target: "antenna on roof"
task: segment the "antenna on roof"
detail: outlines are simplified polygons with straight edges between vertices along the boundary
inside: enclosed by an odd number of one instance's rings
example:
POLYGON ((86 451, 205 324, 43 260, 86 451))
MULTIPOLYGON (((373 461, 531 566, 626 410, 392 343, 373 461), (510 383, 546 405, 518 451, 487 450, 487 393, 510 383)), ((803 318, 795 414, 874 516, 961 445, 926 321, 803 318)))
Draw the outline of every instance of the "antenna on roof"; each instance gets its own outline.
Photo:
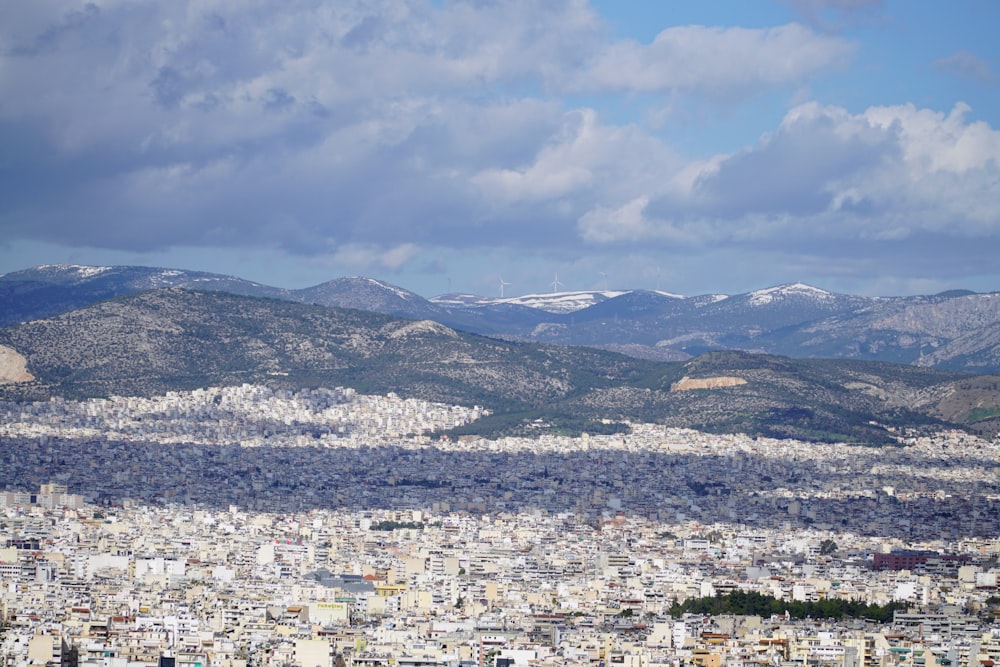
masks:
POLYGON ((553 293, 554 293, 558 292, 558 288, 563 285, 558 279, 558 275, 556 272, 553 282, 552 281, 553 293))
POLYGON ((499 294, 501 299, 504 298, 504 287, 512 283, 505 282, 501 275, 499 278, 499 294))

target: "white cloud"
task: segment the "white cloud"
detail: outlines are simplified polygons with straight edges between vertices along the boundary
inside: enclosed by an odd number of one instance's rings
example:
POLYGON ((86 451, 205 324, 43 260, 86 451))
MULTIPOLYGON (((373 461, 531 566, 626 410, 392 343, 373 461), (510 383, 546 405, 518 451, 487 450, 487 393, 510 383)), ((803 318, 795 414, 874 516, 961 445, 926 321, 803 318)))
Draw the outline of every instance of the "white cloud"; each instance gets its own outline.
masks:
POLYGON ((331 242, 435 235, 481 218, 481 193, 468 180, 475 173, 516 168, 529 162, 562 121, 563 106, 542 92, 583 60, 598 42, 600 24, 586 2, 449 3, 443 8, 419 1, 317 3, 305 0, 283 2, 39 2, 0 6, 0 140, 19 149, 18 181, 38 171, 31 188, 17 187, 0 164, 0 220, 12 234, 136 248, 203 242, 207 233, 235 244, 273 243, 276 221, 295 221, 296 235, 285 244, 299 252, 319 252, 331 242))
MULTIPOLYGON (((585 213, 579 220, 579 229, 584 239, 591 242, 604 243, 627 241, 638 241, 650 236, 650 226, 643 213, 649 201, 646 197, 639 197, 616 209, 600 206, 585 213)), ((659 229, 661 236, 663 230, 659 229)))
POLYGON ((380 273, 387 270, 392 271, 398 270, 420 255, 421 249, 414 244, 406 243, 388 247, 374 244, 359 244, 351 243, 337 248, 330 256, 329 263, 341 269, 346 268, 352 271, 380 273))
MULTIPOLYGON (((15 159, 0 162, 0 225, 8 239, 29 239, 148 252, 174 247, 275 248, 294 256, 329 257, 357 271, 404 269, 432 251, 460 254, 469 246, 509 248, 512 256, 580 253, 580 245, 654 249, 748 242, 785 246, 819 240, 908 240, 923 234, 997 239, 997 130, 970 119, 963 104, 946 113, 904 105, 872 108, 860 114, 815 102, 794 107, 773 131, 747 150, 686 162, 650 128, 621 121, 621 114, 655 105, 736 101, 766 89, 788 93, 852 60, 854 43, 796 24, 757 29, 687 26, 665 28, 650 44, 613 40, 584 0, 481 2, 254 0, 111 1, 39 0, 0 4, 0 143, 15 159)), ((865 9, 865 0, 810 2, 816 11, 865 9)), ((677 136, 670 113, 654 131, 677 136)))
POLYGON ((926 109, 918 109, 911 104, 889 107, 876 107, 868 109, 863 116, 870 124, 886 132, 898 132, 898 140, 903 152, 903 162, 907 167, 913 180, 918 180, 936 172, 948 172, 962 174, 971 170, 1000 166, 1000 133, 983 122, 966 122, 965 118, 971 110, 965 103, 958 103, 948 114, 926 109))
POLYGON ((948 114, 908 106, 874 107, 855 115, 842 108, 809 103, 790 110, 776 131, 744 151, 689 164, 649 197, 648 204, 637 208, 635 198, 620 208, 603 204, 578 219, 580 234, 591 243, 665 239, 695 243, 753 241, 790 245, 822 239, 853 240, 898 240, 925 233, 961 237, 1000 237, 1000 202, 995 195, 1000 176, 1000 132, 981 122, 967 122, 968 107, 960 103, 948 114))
POLYGON ((563 196, 592 184, 594 176, 591 166, 601 158, 600 144, 608 137, 601 137, 602 129, 597 127, 596 114, 591 110, 571 113, 565 120, 558 137, 541 149, 532 164, 519 169, 486 169, 472 177, 472 181, 488 191, 506 199, 526 200, 549 199, 563 196))
POLYGON ((612 44, 595 58, 574 83, 576 89, 666 93, 692 93, 723 98, 740 96, 777 86, 798 85, 829 69, 844 66, 854 52, 854 46, 843 39, 817 34, 797 23, 763 29, 682 26, 668 28, 659 33, 651 44, 643 45, 633 41, 623 41, 612 44))
POLYGON ((474 175, 472 181, 490 195, 505 200, 519 201, 548 200, 571 195, 584 201, 604 197, 617 198, 652 188, 662 179, 664 173, 678 169, 679 159, 664 144, 635 126, 616 127, 602 124, 596 112, 589 108, 566 113, 559 129, 538 152, 530 163, 516 168, 486 169, 474 175))
POLYGON ((52 121, 50 128, 67 148, 78 148, 111 139, 169 145, 227 146, 236 141, 283 135, 297 119, 315 121, 318 114, 334 127, 374 112, 392 100, 419 97, 479 95, 493 83, 544 85, 548 76, 559 80, 594 44, 599 30, 596 17, 583 2, 517 3, 477 6, 458 2, 440 10, 421 2, 347 2, 331 4, 293 0, 279 4, 259 2, 31 3, 29 10, 4 12, 0 40, 7 48, 3 61, 4 89, 25 95, 5 95, 2 116, 36 116, 52 121))

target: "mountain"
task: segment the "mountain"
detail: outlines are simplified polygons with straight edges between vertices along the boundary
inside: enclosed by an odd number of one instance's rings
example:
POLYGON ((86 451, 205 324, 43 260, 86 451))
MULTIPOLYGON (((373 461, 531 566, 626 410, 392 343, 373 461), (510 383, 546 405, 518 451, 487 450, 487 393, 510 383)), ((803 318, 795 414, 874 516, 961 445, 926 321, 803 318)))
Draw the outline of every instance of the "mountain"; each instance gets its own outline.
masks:
POLYGON ((732 295, 668 296, 655 292, 631 291, 570 313, 563 313, 506 334, 525 339, 572 345, 587 345, 626 350, 632 355, 663 359, 664 350, 693 357, 709 350, 742 350, 802 358, 828 358, 877 360, 982 373, 1000 373, 1000 293, 980 294, 958 291, 926 296, 894 297, 867 297, 839 294, 797 283, 732 295))
POLYGON ((550 313, 570 313, 602 302, 625 293, 623 291, 579 291, 547 293, 495 298, 464 294, 448 294, 432 297, 431 302, 446 307, 453 306, 469 308, 507 304, 538 309, 550 313))
POLYGON ((442 316, 443 311, 424 298, 412 292, 384 282, 364 277, 346 277, 323 283, 313 287, 291 291, 291 299, 303 303, 309 303, 327 306, 371 311, 415 319, 438 318, 442 316))
POLYGON ((659 360, 690 358, 711 350, 744 350, 800 358, 832 358, 883 361, 983 373, 1000 373, 1000 293, 979 294, 957 289, 935 295, 900 297, 868 297, 839 294, 801 283, 786 284, 735 295, 704 295, 685 297, 658 291, 575 291, 497 298, 454 293, 428 299, 393 285, 365 277, 343 278, 305 289, 285 290, 222 275, 140 267, 88 267, 60 265, 40 267, 0 276, 0 326, 45 317, 121 295, 159 287, 185 287, 338 307, 347 307, 422 320, 432 320, 458 330, 506 339, 614 349, 639 358, 659 360))
POLYGON ((237 294, 284 299, 292 298, 288 290, 261 285, 235 277, 202 272, 135 266, 85 266, 68 264, 40 266, 0 276, 0 326, 31 320, 86 306, 103 300, 147 290, 168 287, 185 287, 193 289, 222 291, 237 294))
POLYGON ((798 359, 734 351, 707 353, 681 363, 652 362, 597 349, 500 340, 454 330, 435 321, 404 319, 372 312, 180 288, 163 288, 106 300, 81 309, 0 329, 0 370, 8 369, 0 382, 0 399, 42 401, 54 396, 150 395, 175 390, 259 382, 278 388, 345 386, 369 392, 488 407, 494 414, 467 428, 492 435, 534 432, 539 428, 601 430, 625 420, 650 421, 717 432, 740 432, 811 440, 892 441, 906 430, 961 427, 990 433, 1000 412, 1000 392, 989 392, 999 379, 879 362, 798 359))
POLYGON ((0 329, 0 343, 24 358, 34 382, 5 384, 5 393, 26 398, 59 395, 151 394, 177 389, 248 382, 266 382, 280 386, 341 385, 377 393, 398 392, 446 402, 491 402, 495 407, 509 403, 527 407, 563 399, 600 384, 641 376, 648 365, 641 361, 596 350, 547 347, 502 341, 456 331, 434 321, 404 319, 371 312, 168 287, 129 295, 51 317, 0 329))
POLYGON ((777 353, 795 352, 796 356, 874 359, 984 373, 998 372, 1000 363, 1000 294, 954 293, 924 296, 867 299, 837 314, 812 320, 774 333, 769 337, 767 350, 777 353))

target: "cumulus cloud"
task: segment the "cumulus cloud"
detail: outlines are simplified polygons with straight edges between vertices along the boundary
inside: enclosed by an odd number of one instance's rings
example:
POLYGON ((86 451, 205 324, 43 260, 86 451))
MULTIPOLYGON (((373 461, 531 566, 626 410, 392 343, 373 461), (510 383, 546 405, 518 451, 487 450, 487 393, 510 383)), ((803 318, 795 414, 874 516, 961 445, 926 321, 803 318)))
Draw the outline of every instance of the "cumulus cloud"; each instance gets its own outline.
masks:
MULTIPOLYGON (((644 214, 648 201, 647 197, 639 197, 618 208, 600 206, 587 212, 580 218, 579 226, 582 237, 588 241, 600 243, 627 241, 639 241, 650 236, 649 222, 644 214)), ((663 236, 665 231, 661 228, 657 234, 663 236)))
POLYGON ((974 238, 1000 236, 1000 209, 994 190, 1000 176, 1000 132, 981 122, 967 122, 968 106, 960 104, 947 114, 905 105, 871 108, 857 115, 840 108, 809 103, 790 110, 777 130, 746 150, 689 165, 663 186, 659 193, 640 206, 635 198, 619 208, 597 207, 578 219, 579 233, 592 242, 655 240, 728 243, 746 240, 788 245, 825 239, 843 241, 894 240, 929 234, 974 238))
POLYGON ((348 244, 336 249, 332 256, 331 261, 335 266, 341 266, 360 271, 395 271, 420 254, 420 249, 417 245, 408 243, 388 247, 372 244, 348 244))
POLYGON ((570 233, 575 219, 593 206, 637 196, 678 167, 673 152, 638 126, 608 126, 592 110, 567 110, 545 91, 697 91, 715 95, 739 87, 796 83, 848 56, 850 45, 794 25, 766 30, 671 28, 649 45, 607 42, 596 14, 582 1, 493 3, 347 2, 331 5, 299 0, 287 2, 80 2, 42 1, 1 9, 0 139, 18 151, 19 163, 0 167, 0 220, 12 236, 145 251, 176 245, 277 245, 297 254, 323 253, 347 243, 381 243, 385 238, 458 244, 489 242, 491 221, 545 220, 553 237, 570 233), (638 63, 630 79, 623 75, 629 61, 638 63))
POLYGON ((0 220, 13 235, 142 250, 178 244, 279 244, 296 253, 325 252, 340 243, 426 234, 428 225, 474 224, 481 201, 467 177, 479 170, 524 164, 560 122, 561 106, 540 96, 496 95, 493 85, 505 85, 510 91, 538 89, 576 62, 598 34, 596 17, 580 2, 474 4, 454 3, 441 10, 423 2, 269 3, 212 2, 70 3, 40 0, 15 11, 7 4, 0 21, 3 79, 0 83, 0 139, 18 151, 19 163, 0 165, 0 220))
POLYGON ((625 195, 638 189, 653 187, 665 171, 674 169, 680 160, 667 147, 636 126, 615 127, 603 124, 593 109, 582 109, 565 114, 560 125, 529 163, 511 168, 481 170, 471 179, 491 196, 507 200, 526 201, 555 199, 571 195, 578 197, 625 195))
POLYGON ((799 24, 762 29, 685 26, 667 28, 658 34, 651 44, 645 45, 632 41, 616 42, 599 54, 580 75, 574 85, 581 90, 596 89, 636 92, 676 93, 693 93, 722 98, 739 96, 771 87, 802 84, 824 70, 844 66, 854 51, 853 45, 841 39, 818 34, 799 24))
MULTIPOLYGON (((570 255, 598 247, 690 247, 741 242, 781 244, 870 240, 888 243, 931 236, 996 239, 997 130, 970 119, 964 104, 946 113, 907 105, 874 107, 860 114, 818 103, 796 106, 775 129, 745 150, 686 160, 658 134, 673 118, 654 129, 620 121, 614 103, 647 98, 738 104, 761 90, 791 91, 851 62, 856 46, 846 39, 797 22, 768 28, 677 26, 662 30, 652 42, 616 41, 584 0, 431 3, 421 0, 269 1, 38 0, 0 4, 0 235, 8 242, 27 240, 150 253, 173 247, 269 248, 297 257, 326 257, 344 266, 395 271, 474 246, 508 248, 513 258, 545 250, 570 255)), ((865 0, 809 1, 801 7, 843 15, 879 9, 865 0)), ((942 71, 977 71, 975 59, 957 54, 938 63, 942 71)))

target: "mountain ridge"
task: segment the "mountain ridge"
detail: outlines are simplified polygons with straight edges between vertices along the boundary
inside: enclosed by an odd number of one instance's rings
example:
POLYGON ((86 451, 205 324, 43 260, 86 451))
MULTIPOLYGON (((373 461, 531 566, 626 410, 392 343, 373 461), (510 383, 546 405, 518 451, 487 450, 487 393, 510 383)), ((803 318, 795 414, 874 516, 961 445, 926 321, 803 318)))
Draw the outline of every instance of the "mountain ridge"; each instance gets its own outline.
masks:
POLYGON ((502 298, 462 294, 442 295, 429 299, 386 282, 360 276, 334 279, 308 288, 289 290, 217 274, 145 267, 88 267, 77 265, 46 265, 0 276, 0 325, 8 325, 89 305, 100 300, 160 287, 182 287, 365 310, 415 319, 429 319, 459 330, 508 339, 615 349, 643 359, 689 358, 710 350, 737 349, 804 358, 868 359, 986 373, 1000 372, 1000 294, 952 290, 934 295, 869 297, 839 294, 800 282, 783 284, 734 295, 682 296, 658 290, 599 290, 544 293, 502 298))
POLYGON ((385 393, 456 404, 486 406, 494 415, 468 427, 477 433, 504 434, 536 433, 539 422, 557 429, 591 430, 614 427, 615 423, 648 421, 715 432, 736 432, 819 441, 892 442, 913 429, 961 428, 992 434, 1000 407, 1000 393, 992 390, 998 378, 872 361, 798 359, 737 351, 712 351, 681 362, 654 362, 596 349, 500 339, 456 330, 432 320, 414 320, 361 310, 297 303, 285 300, 172 287, 129 294, 61 314, 0 329, 0 345, 23 357, 30 380, 0 384, 0 399, 41 401, 56 396, 152 395, 177 390, 255 383, 286 389, 343 386, 367 393, 385 393), (703 381, 700 389, 674 390, 684 377, 703 381), (711 381, 722 377, 740 380, 711 381))

